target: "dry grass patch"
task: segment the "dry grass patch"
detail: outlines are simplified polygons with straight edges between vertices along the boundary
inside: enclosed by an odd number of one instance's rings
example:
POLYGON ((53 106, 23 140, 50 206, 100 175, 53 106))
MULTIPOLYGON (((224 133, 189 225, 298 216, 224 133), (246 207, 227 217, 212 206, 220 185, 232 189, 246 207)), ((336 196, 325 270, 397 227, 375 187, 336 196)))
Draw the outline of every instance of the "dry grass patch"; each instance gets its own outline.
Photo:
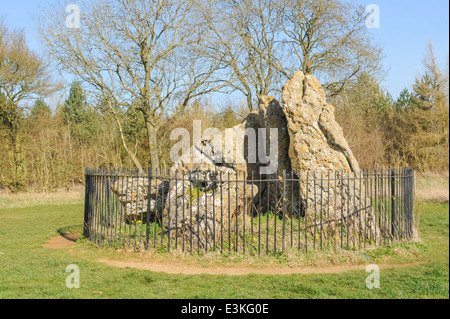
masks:
POLYGON ((449 172, 439 173, 427 172, 429 173, 416 173, 415 193, 415 197, 417 201, 430 202, 449 203, 449 172))
POLYGON ((17 208, 22 208, 40 205, 57 205, 72 204, 82 202, 84 199, 84 186, 78 186, 68 191, 59 191, 43 193, 30 192, 24 193, 0 193, 0 209, 17 208))

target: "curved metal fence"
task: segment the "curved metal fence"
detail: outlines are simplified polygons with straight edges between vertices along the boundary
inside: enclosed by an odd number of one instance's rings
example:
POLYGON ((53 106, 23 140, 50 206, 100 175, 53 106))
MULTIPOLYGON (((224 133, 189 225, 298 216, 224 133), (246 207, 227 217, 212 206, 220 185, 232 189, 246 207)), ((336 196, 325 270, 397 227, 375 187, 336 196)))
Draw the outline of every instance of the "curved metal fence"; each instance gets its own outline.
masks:
POLYGON ((210 251, 256 255, 275 254, 289 250, 306 251, 314 249, 361 249, 367 246, 381 246, 394 242, 411 240, 414 235, 413 194, 414 173, 411 168, 397 169, 364 170, 356 174, 342 171, 312 172, 282 172, 273 176, 255 178, 254 174, 227 174, 219 172, 162 172, 156 173, 118 169, 86 169, 84 236, 98 245, 137 249, 157 249, 204 253, 210 251))

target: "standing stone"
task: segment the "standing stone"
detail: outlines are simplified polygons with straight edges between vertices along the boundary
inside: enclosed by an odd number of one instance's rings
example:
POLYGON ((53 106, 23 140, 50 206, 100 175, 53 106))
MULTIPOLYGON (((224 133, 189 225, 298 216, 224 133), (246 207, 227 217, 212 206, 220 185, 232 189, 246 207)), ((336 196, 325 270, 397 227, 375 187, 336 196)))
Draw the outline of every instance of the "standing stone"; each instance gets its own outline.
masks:
MULTIPOLYGON (((177 178, 171 182, 163 217, 165 228, 171 238, 176 237, 187 243, 192 243, 192 248, 209 249, 230 229, 235 236, 240 231, 234 228, 234 219, 239 217, 244 212, 249 215, 256 214, 256 207, 261 208, 259 213, 274 212, 279 215, 286 212, 288 216, 300 216, 298 182, 283 182, 283 178, 295 179, 288 154, 289 140, 286 117, 278 101, 269 96, 262 96, 259 101, 259 111, 249 113, 241 124, 232 128, 233 137, 227 136, 226 132, 207 138, 203 138, 191 148, 191 153, 183 155, 171 168, 171 174, 177 178), (271 129, 275 129, 277 134, 275 141, 270 141, 271 129)), ((243 226, 240 220, 239 227, 243 226)))
POLYGON ((191 148, 190 153, 184 154, 172 167, 170 171, 171 175, 169 190, 163 214, 163 222, 166 233, 172 238, 178 238, 177 243, 187 245, 189 250, 209 250, 220 240, 220 236, 224 236, 233 225, 233 221, 244 213, 250 214, 254 196, 258 193, 257 186, 247 182, 247 164, 244 151, 245 137, 245 129, 248 124, 244 119, 243 123, 233 128, 234 140, 227 140, 225 134, 217 134, 210 138, 203 138, 191 148))
POLYGON ((282 96, 284 108, 283 109, 287 119, 287 126, 290 138, 289 156, 294 169, 302 171, 312 171, 329 170, 338 171, 342 170, 355 172, 359 171, 359 166, 354 156, 343 135, 342 129, 337 123, 334 118, 334 107, 326 103, 325 98, 325 93, 318 80, 311 75, 305 75, 299 70, 283 87, 283 91, 282 96))
POLYGON ((238 218, 256 214, 258 209, 260 214, 270 212, 290 218, 302 217, 302 227, 316 238, 316 232, 334 239, 339 231, 347 231, 346 237, 355 242, 357 238, 377 238, 379 234, 375 227, 375 220, 359 166, 334 117, 334 107, 326 103, 325 93, 318 80, 311 75, 305 75, 299 71, 283 87, 282 98, 283 106, 271 96, 261 96, 258 105, 258 112, 251 112, 241 124, 218 134, 202 138, 171 167, 169 177, 148 180, 145 176, 133 178, 124 177, 116 181, 112 188, 125 209, 127 221, 132 222, 149 218, 160 223, 168 237, 176 240, 178 245, 188 245, 187 250, 195 249, 209 250, 230 232, 238 239, 240 230, 235 225, 242 226, 242 220, 235 224, 238 218), (270 141, 270 129, 277 129, 277 146, 270 141), (271 163, 267 163, 266 155, 271 155, 271 163), (276 168, 270 171, 270 164, 276 168))
POLYGON ((363 233, 367 231, 375 237, 375 226, 373 212, 368 199, 364 196, 365 190, 362 182, 360 168, 350 148, 343 135, 342 129, 334 119, 334 107, 326 103, 325 92, 317 79, 311 75, 305 75, 299 70, 283 87, 282 98, 290 140, 289 155, 293 169, 303 172, 302 180, 300 184, 302 203, 306 210, 308 227, 314 234, 325 227, 328 234, 341 228, 351 233, 350 237, 354 240, 363 233), (331 188, 328 182, 323 183, 321 178, 328 176, 329 172, 334 172, 336 177, 331 183, 331 188), (306 182, 306 172, 310 179, 314 178, 317 182, 306 182), (363 223, 363 215, 368 222, 363 223))

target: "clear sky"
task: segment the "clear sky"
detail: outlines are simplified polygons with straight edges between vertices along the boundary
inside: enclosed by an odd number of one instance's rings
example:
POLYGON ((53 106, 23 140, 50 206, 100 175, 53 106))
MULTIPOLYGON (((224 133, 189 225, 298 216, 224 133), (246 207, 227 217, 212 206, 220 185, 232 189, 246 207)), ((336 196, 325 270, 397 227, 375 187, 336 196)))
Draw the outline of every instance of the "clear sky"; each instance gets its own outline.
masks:
POLYGON ((382 85, 396 98, 403 88, 411 88, 416 75, 424 71, 422 62, 429 38, 433 42, 435 53, 441 67, 448 68, 449 38, 449 2, 445 0, 430 0, 426 1, 416 0, 360 0, 359 3, 365 6, 376 3, 380 9, 380 27, 370 29, 376 41, 382 45, 384 57, 383 64, 388 71, 386 80, 382 85))
MULTIPOLYGON (((445 0, 356 0, 359 4, 366 6, 370 4, 376 4, 380 10, 380 27, 369 29, 376 41, 382 45, 384 56, 383 65, 389 71, 383 85, 395 99, 403 88, 410 88, 414 82, 415 76, 423 71, 422 61, 428 39, 432 39, 438 61, 442 67, 448 67, 447 61, 449 50, 449 2, 445 0)), ((54 2, 51 0, 0 0, 0 15, 5 15, 9 28, 24 28, 26 33, 29 46, 38 53, 40 49, 35 36, 34 20, 39 11, 39 6, 54 2)), ((76 0, 69 0, 66 2, 76 4, 76 0)))

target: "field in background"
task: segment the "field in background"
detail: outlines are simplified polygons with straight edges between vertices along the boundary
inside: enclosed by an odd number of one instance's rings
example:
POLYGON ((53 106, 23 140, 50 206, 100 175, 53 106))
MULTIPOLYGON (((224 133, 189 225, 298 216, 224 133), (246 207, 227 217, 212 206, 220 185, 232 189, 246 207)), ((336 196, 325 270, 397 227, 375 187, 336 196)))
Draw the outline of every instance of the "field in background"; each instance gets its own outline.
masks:
MULTIPOLYGON (((68 190, 60 190, 56 192, 40 193, 10 193, 0 192, 0 208, 9 208, 30 206, 38 204, 54 204, 71 202, 84 200, 84 185, 77 185, 68 190)), ((416 201, 448 203, 449 201, 449 172, 439 173, 427 172, 429 173, 415 173, 415 197, 416 201)))
POLYGON ((31 192, 27 193, 0 193, 0 209, 9 208, 20 208, 39 205, 51 205, 66 204, 80 202, 84 202, 84 195, 85 191, 83 185, 78 185, 67 191, 65 190, 61 190, 56 192, 38 193, 31 192))
POLYGON ((428 202, 433 201, 443 203, 449 203, 449 173, 447 172, 445 173, 416 173, 415 196, 417 201, 426 201, 428 202))

